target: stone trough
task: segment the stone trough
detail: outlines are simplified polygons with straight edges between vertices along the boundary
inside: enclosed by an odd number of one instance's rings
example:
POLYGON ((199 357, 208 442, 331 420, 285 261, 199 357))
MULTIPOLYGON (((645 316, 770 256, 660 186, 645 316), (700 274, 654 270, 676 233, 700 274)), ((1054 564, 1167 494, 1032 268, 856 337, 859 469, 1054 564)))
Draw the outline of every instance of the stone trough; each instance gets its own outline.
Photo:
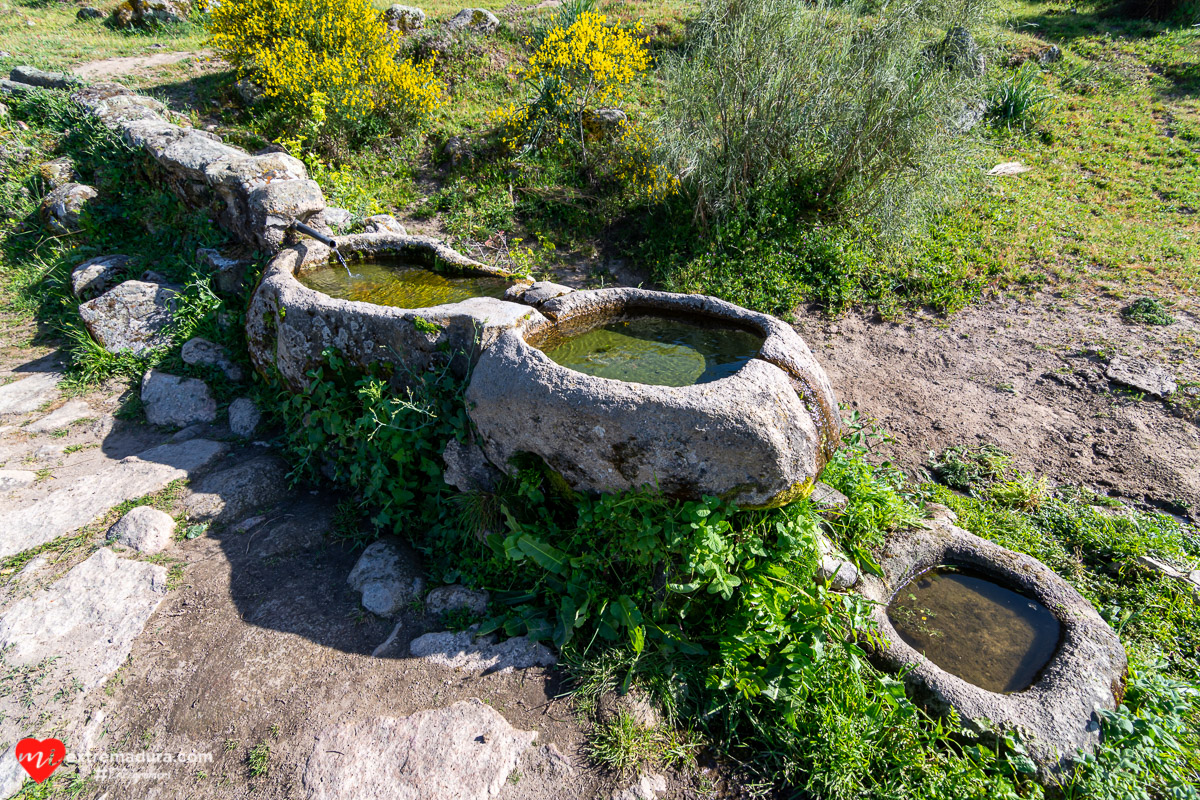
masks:
POLYGON ((943 517, 930 521, 927 528, 899 532, 886 541, 879 562, 883 576, 865 575, 858 591, 877 604, 873 615, 885 643, 871 653, 880 668, 903 674, 910 696, 936 714, 956 710, 965 725, 979 731, 1020 731, 1042 781, 1054 782, 1080 753, 1092 753, 1099 743, 1099 709, 1115 710, 1123 694, 1128 661, 1116 633, 1103 621, 1091 604, 1049 568, 1030 556, 1015 553, 964 531, 943 517), (1056 617, 1060 632, 1056 649, 1028 687, 1011 693, 991 692, 943 669, 905 642, 889 617, 888 608, 898 592, 915 577, 941 565, 965 569, 1038 603, 1056 617), (977 720, 991 721, 989 726, 978 725, 977 720))
MULTIPOLYGON (((336 350, 352 365, 362 371, 390 363, 399 377, 428 369, 447 353, 471 355, 496 340, 502 330, 540 320, 542 316, 529 306, 489 297, 475 297, 464 301, 417 309, 406 309, 335 298, 304 286, 297 276, 329 266, 332 258, 331 248, 311 239, 281 251, 266 267, 247 314, 247 335, 251 359, 260 372, 276 370, 292 389, 300 392, 308 384, 307 372, 325 362, 324 351, 336 350)), ((352 270, 357 259, 393 256, 422 263, 435 271, 512 278, 509 274, 472 260, 431 238, 374 232, 338 238, 339 251, 350 261, 352 270)), ((459 372, 465 375, 466 361, 462 357, 459 372)))

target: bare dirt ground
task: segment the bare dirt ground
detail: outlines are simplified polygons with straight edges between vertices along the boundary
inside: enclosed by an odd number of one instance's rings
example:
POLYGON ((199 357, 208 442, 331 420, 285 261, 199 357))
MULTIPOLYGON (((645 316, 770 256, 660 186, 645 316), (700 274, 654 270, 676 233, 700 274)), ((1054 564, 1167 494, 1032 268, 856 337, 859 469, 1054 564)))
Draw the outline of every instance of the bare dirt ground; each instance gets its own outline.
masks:
POLYGON ((146 56, 115 57, 83 63, 71 68, 71 72, 76 76, 90 82, 110 80, 116 77, 155 71, 159 68, 175 64, 190 59, 204 59, 211 58, 213 52, 206 50, 192 52, 173 52, 165 51, 146 56))
POLYGON ((1082 484, 1106 494, 1195 519, 1200 517, 1200 432, 1195 411, 1200 404, 1200 319, 1192 312, 1172 311, 1177 321, 1168 327, 1127 324, 1120 315, 1121 303, 1094 297, 1075 301, 1044 295, 1028 300, 995 300, 943 318, 920 315, 897 323, 880 321, 875 315, 855 313, 833 321, 818 315, 801 315, 796 325, 831 377, 839 400, 850 410, 877 419, 897 440, 888 452, 893 461, 914 474, 930 454, 951 445, 993 443, 1016 455, 1016 465, 1062 483, 1082 484), (1115 354, 1145 359, 1172 371, 1180 388, 1168 402, 1130 390, 1103 377, 1106 365, 1115 354))

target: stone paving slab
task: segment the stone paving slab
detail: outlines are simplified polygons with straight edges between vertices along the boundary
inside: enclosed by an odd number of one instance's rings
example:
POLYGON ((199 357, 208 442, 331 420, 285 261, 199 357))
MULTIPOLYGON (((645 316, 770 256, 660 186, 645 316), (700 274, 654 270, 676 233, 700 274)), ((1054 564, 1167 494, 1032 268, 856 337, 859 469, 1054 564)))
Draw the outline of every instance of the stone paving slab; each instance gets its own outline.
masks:
POLYGON ((62 380, 62 374, 55 372, 44 372, 33 374, 4 385, 0 387, 0 415, 30 413, 57 397, 57 384, 62 380))
POLYGON ((23 506, 0 511, 0 557, 6 557, 43 544, 87 524, 118 504, 157 491, 173 481, 184 478, 211 463, 226 452, 226 444, 202 439, 194 439, 186 442, 162 445, 115 463, 23 506))

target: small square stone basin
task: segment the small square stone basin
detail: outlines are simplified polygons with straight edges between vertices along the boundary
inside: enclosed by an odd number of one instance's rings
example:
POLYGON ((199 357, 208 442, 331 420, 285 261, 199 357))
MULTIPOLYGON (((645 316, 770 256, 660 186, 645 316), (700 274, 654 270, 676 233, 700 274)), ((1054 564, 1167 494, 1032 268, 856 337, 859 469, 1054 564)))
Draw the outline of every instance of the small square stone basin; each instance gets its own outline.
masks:
POLYGON ((888 607, 888 617, 899 636, 910 646, 942 669, 986 690, 998 693, 1018 692, 1031 686, 1057 650, 1061 637, 1061 625, 1058 619, 1042 604, 987 577, 950 566, 939 566, 919 574, 897 592, 888 607))
POLYGON ((334 298, 372 303, 378 305, 409 309, 418 309, 459 302, 474 297, 502 298, 513 281, 503 277, 453 268, 436 270, 407 255, 380 255, 365 259, 351 259, 345 267, 335 261, 300 270, 297 278, 304 286, 334 298))
POLYGON ((631 310, 616 317, 593 318, 559 326, 546 336, 530 342, 557 364, 588 375, 634 383, 677 387, 709 382, 731 375, 759 354, 765 338, 762 334, 743 327, 701 316, 631 310))

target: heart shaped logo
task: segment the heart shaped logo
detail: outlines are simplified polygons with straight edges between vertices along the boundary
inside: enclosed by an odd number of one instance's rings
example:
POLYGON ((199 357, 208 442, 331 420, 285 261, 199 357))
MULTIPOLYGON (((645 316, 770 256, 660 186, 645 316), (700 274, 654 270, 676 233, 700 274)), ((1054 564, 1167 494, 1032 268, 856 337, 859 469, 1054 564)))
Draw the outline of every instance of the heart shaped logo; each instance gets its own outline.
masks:
POLYGON ((16 746, 15 751, 18 762, 32 778, 35 782, 40 783, 46 780, 63 761, 66 754, 66 748, 62 741, 52 738, 41 740, 26 738, 19 741, 16 746))

